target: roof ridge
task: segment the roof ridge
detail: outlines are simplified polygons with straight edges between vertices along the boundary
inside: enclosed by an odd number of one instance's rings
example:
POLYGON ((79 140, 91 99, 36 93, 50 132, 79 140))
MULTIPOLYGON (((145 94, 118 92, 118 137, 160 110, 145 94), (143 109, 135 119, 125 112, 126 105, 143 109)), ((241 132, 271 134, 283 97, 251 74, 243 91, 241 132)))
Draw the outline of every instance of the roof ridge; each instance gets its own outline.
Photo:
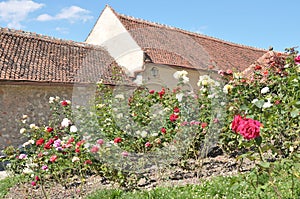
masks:
POLYGON ((227 41, 222 39, 211 36, 190 31, 180 28, 164 24, 143 19, 123 14, 121 14, 117 12, 109 6, 107 7, 111 8, 118 17, 122 17, 129 20, 146 24, 146 25, 150 25, 160 27, 166 28, 181 32, 185 34, 187 34, 195 36, 213 40, 219 42, 225 43, 229 45, 241 47, 250 49, 258 51, 267 51, 267 49, 260 48, 246 45, 232 42, 231 41, 227 41))
POLYGON ((83 42, 79 42, 71 40, 63 39, 50 36, 37 33, 23 30, 18 30, 10 28, 5 27, 7 28, 0 27, 0 32, 9 33, 7 34, 12 34, 20 36, 32 38, 39 39, 50 42, 62 44, 70 45, 74 46, 91 48, 96 49, 101 49, 106 51, 106 49, 101 46, 92 44, 90 44, 83 42))

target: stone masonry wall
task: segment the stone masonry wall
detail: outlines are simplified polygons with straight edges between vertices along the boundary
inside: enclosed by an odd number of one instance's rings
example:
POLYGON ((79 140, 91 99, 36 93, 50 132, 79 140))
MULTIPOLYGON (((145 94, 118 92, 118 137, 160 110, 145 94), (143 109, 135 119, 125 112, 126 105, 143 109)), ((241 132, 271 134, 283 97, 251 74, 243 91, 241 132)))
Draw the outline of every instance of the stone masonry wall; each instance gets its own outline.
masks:
MULTIPOLYGON (((17 146, 21 145, 26 139, 21 135, 19 131, 22 125, 21 119, 24 114, 30 118, 29 122, 38 125, 45 125, 44 121, 45 122, 49 116, 49 97, 54 96, 52 97, 59 96, 62 100, 67 99, 72 100, 72 96, 74 98, 73 86, 66 86, 32 85, 4 85, 0 83, 0 150, 10 145, 17 146)), ((84 93, 93 93, 93 88, 84 87, 75 89, 77 95, 82 97, 84 93), (86 92, 89 88, 92 92, 86 92)), ((77 102, 81 100, 76 99, 77 102)))

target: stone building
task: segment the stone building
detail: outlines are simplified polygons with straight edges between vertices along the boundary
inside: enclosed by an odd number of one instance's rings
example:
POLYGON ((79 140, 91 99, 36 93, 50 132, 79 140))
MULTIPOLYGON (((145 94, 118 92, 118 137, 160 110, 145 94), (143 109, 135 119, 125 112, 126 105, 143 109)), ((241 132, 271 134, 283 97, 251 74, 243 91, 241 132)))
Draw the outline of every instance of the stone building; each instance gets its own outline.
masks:
POLYGON ((219 70, 225 70, 230 69, 234 71, 242 71, 267 52, 266 50, 259 49, 229 42, 201 34, 191 32, 177 28, 159 24, 123 15, 118 13, 107 5, 102 12, 86 40, 87 43, 104 46, 120 66, 124 68, 128 75, 132 77, 136 83, 142 83, 150 87, 158 89, 162 86, 167 86, 171 88, 176 86, 176 81, 172 76, 175 71, 185 69, 189 74, 190 82, 190 86, 195 89, 200 75, 210 73, 214 74, 219 70))
POLYGON ((113 86, 120 84, 133 85, 145 84, 149 89, 159 89, 163 87, 174 88, 177 82, 173 77, 174 72, 180 70, 186 70, 190 79, 189 85, 191 89, 197 89, 196 84, 200 75, 206 74, 217 75, 217 71, 230 69, 234 71, 243 71, 268 51, 225 41, 200 34, 123 15, 118 13, 110 7, 106 6, 92 29, 85 42, 78 42, 62 40, 27 32, 1 28, 0 29, 0 149, 10 144, 16 145, 22 143, 21 137, 19 133, 19 120, 24 113, 32 118, 36 118, 35 122, 41 122, 48 117, 48 100, 50 96, 58 96, 62 99, 76 99, 78 103, 85 103, 87 99, 91 98, 95 87, 94 83, 102 79, 105 84, 113 86))
POLYGON ((56 39, 32 33, 1 28, 0 31, 0 136, 0 149, 10 144, 16 145, 21 143, 21 136, 19 132, 20 119, 24 113, 36 123, 43 122, 48 116, 49 106, 48 102, 50 96, 58 96, 62 99, 76 99, 79 104, 81 97, 83 103, 95 89, 95 82, 102 80, 106 85, 116 85, 121 79, 123 83, 132 84, 120 66, 118 66, 114 60, 105 49, 99 46, 76 42, 56 39))

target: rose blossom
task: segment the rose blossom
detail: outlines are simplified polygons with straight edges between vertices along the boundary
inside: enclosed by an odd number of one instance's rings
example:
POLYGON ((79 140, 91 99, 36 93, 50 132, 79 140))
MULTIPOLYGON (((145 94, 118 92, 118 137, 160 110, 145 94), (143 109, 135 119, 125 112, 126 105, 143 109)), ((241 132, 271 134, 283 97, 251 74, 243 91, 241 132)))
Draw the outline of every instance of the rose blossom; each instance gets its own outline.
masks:
POLYGON ((269 92, 269 87, 264 87, 261 91, 262 94, 266 94, 265 93, 269 92))
POLYGON ((73 132, 74 133, 78 131, 77 127, 74 125, 73 124, 70 128, 70 132, 73 132))
POLYGON ((54 130, 52 127, 46 127, 46 131, 50 133, 51 132, 54 130))
POLYGON ((179 113, 180 111, 181 110, 177 107, 175 107, 173 111, 175 113, 179 113))
POLYGON ((56 161, 57 160, 57 156, 56 155, 52 155, 49 160, 51 161, 49 162, 53 162, 52 163, 56 161))
POLYGON ((92 162, 91 160, 87 160, 83 163, 86 164, 90 164, 91 166, 92 162))
POLYGON ((209 125, 205 122, 204 122, 202 123, 201 124, 201 128, 204 128, 208 126, 209 125))
POLYGON ((124 151, 120 154, 124 157, 127 157, 129 155, 128 152, 124 151))
POLYGON ((72 162, 76 162, 80 160, 78 157, 74 156, 72 159, 72 162))
POLYGON ((26 159, 27 157, 27 155, 25 154, 20 154, 18 158, 19 159, 26 159))
POLYGON ((64 118, 62 122, 61 121, 61 126, 64 127, 68 127, 71 123, 71 122, 68 118, 64 118))
POLYGON ((98 141, 97 139, 97 144, 101 145, 100 146, 104 144, 104 140, 103 139, 99 139, 98 141))
POLYGON ((165 89, 163 87, 160 92, 158 92, 159 95, 161 99, 165 93, 165 89))
POLYGON ((260 136, 260 122, 256 120, 254 120, 250 118, 246 119, 244 119, 240 126, 239 131, 240 133, 245 139, 250 140, 260 136))
POLYGON ((166 133, 166 129, 163 127, 162 126, 161 131, 164 135, 166 133))
POLYGON ((46 141, 42 138, 40 138, 40 139, 36 141, 36 145, 39 146, 41 145, 46 141))
POLYGON ((90 151, 93 153, 97 153, 99 151, 99 147, 95 146, 93 146, 90 151))
POLYGON ((170 118, 169 118, 171 122, 173 122, 177 120, 178 119, 178 115, 174 114, 170 115, 170 118))
POLYGON ((296 58, 294 60, 296 64, 300 64, 300 55, 296 56, 298 57, 294 57, 296 58))
POLYGON ((42 168, 42 170, 47 170, 48 168, 48 166, 47 165, 43 165, 42 168))
POLYGON ((231 129, 235 132, 237 132, 240 124, 242 120, 242 117, 240 115, 236 115, 233 120, 231 125, 231 129))
POLYGON ((251 119, 252 118, 243 118, 239 115, 237 115, 233 118, 235 119, 232 121, 231 127, 234 132, 238 133, 244 137, 245 139, 250 140, 260 136, 260 128, 261 124, 259 121, 251 119))
POLYGON ((146 142, 145 145, 145 147, 150 147, 151 145, 151 143, 150 142, 146 142))
POLYGON ((114 143, 118 143, 122 142, 122 138, 118 137, 114 139, 114 143))

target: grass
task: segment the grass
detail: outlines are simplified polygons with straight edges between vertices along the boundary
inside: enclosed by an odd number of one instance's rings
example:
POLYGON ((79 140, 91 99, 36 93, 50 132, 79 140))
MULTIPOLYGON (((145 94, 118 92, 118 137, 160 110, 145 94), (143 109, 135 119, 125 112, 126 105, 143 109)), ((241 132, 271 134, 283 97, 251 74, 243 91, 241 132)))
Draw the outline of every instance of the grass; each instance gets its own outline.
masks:
MULTIPOLYGON (((144 198, 153 199, 181 199, 205 198, 209 199, 220 198, 243 198, 247 199, 258 198, 268 199, 275 198, 280 198, 299 199, 300 193, 300 178, 294 175, 293 179, 287 170, 279 167, 273 171, 277 171, 272 176, 273 179, 270 181, 269 175, 261 175, 257 177, 253 172, 236 176, 224 177, 217 177, 204 181, 199 185, 188 185, 179 187, 160 187, 147 191, 124 191, 119 189, 99 190, 86 197, 86 199, 97 199, 101 198, 110 199, 146 199, 144 198), (257 184, 257 179, 259 182, 257 187, 252 186, 257 184)), ((19 177, 13 178, 9 177, 0 181, 0 198, 3 198, 8 192, 10 187, 14 186, 17 182, 21 182, 19 177)))
POLYGON ((4 198, 4 197, 9 191, 9 189, 19 182, 20 182, 20 178, 16 176, 17 177, 7 177, 4 179, 0 180, 0 198, 4 198))
POLYGON ((280 196, 274 191, 274 187, 268 183, 257 188, 254 188, 249 182, 255 179, 255 176, 248 174, 243 175, 228 177, 217 177, 209 181, 205 181, 200 185, 190 185, 179 187, 175 187, 165 188, 161 187, 148 191, 139 191, 127 192, 120 190, 100 190, 87 197, 87 199, 96 199, 100 198, 115 199, 146 199, 144 198, 153 199, 199 199, 205 198, 209 199, 216 198, 246 198, 250 199, 257 198, 263 198, 267 199, 272 198, 293 198, 298 199, 300 195, 300 181, 293 182, 297 184, 292 185, 291 179, 287 179, 286 176, 276 176, 276 184, 280 185, 277 190, 280 194, 280 196), (294 195, 292 192, 290 187, 294 186, 294 195))

